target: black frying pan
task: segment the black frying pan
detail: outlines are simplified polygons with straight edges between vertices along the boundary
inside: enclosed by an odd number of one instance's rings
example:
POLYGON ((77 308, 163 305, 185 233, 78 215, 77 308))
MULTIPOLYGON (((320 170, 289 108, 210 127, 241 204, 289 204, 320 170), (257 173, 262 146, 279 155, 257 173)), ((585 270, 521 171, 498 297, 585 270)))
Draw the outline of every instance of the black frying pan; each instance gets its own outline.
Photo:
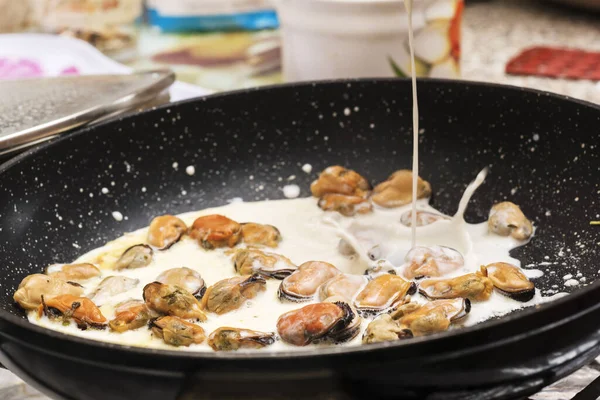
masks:
MULTIPOLYGON (((555 302, 472 327, 431 337, 352 348, 333 348, 289 354, 197 354, 129 348, 71 337, 30 325, 11 297, 22 277, 40 271, 50 263, 69 260, 124 233, 147 225, 153 216, 220 205, 233 196, 251 200, 282 198, 278 177, 295 176, 304 196, 309 196, 309 184, 321 169, 336 163, 357 170, 373 182, 383 181, 392 170, 411 167, 411 83, 399 80, 366 80, 293 85, 219 95, 180 103, 79 131, 30 151, 0 167, 0 261, 0 361, 30 383, 63 399, 312 398, 349 398, 510 399, 530 394, 590 361, 600 353, 600 285, 593 284, 555 302), (110 215, 116 209, 129 218, 118 223, 110 215), (196 175, 190 178, 182 169, 187 165, 196 165, 196 175), (314 172, 308 175, 299 168, 305 163, 313 164, 314 172), (101 187, 110 187, 110 195, 101 195, 101 187), (342 111, 359 107, 348 116, 342 111)), ((485 184, 478 190, 465 216, 469 222, 484 221, 492 203, 506 199, 517 202, 538 227, 535 238, 527 245, 512 252, 524 264, 553 263, 537 267, 547 272, 535 284, 542 289, 565 289, 563 275, 582 273, 590 283, 596 279, 600 265, 597 255, 600 229, 589 224, 598 215, 600 107, 536 91, 484 84, 424 80, 419 83, 421 117, 421 175, 431 182, 434 190, 433 206, 447 213, 453 213, 464 188, 485 165, 492 169, 485 184)))

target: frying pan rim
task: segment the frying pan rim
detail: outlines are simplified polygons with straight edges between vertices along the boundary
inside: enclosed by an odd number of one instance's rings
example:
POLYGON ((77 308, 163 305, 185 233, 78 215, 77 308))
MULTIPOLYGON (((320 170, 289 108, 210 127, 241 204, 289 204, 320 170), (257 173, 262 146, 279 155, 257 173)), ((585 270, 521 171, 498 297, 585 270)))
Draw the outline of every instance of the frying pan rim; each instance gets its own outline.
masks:
MULTIPOLYGON (((320 348, 318 352, 313 349, 294 351, 270 352, 194 352, 144 348, 94 340, 67 334, 32 324, 28 320, 12 314, 0 307, 0 319, 15 325, 19 328, 36 334, 47 335, 56 340, 93 347, 97 350, 108 349, 115 351, 121 351, 139 356, 157 356, 190 360, 198 359, 247 360, 290 359, 342 355, 351 356, 365 352, 374 352, 385 349, 394 349, 419 344, 425 341, 434 342, 510 323, 526 318, 542 310, 548 310, 576 300, 591 291, 600 290, 600 280, 581 288, 577 288, 574 292, 535 307, 531 306, 507 315, 503 319, 488 320, 469 327, 455 329, 427 337, 414 338, 407 341, 397 341, 347 347, 335 346, 320 348)), ((279 84, 212 94, 207 96, 197 97, 163 105, 125 116, 117 116, 98 124, 81 128, 34 147, 0 165, 0 175, 21 162, 51 147, 92 130, 102 129, 106 125, 122 120, 177 107, 183 104, 208 101, 215 99, 260 91, 265 92, 291 88, 302 88, 314 86, 340 85, 390 83, 411 81, 406 78, 360 78, 356 79, 347 79, 325 80, 279 84)), ((486 87, 518 93, 523 92, 553 98, 557 100, 570 102, 600 111, 600 105, 568 96, 535 89, 495 83, 431 78, 419 78, 418 81, 427 84, 440 84, 447 87, 457 86, 486 87)))
MULTIPOLYGON (((176 102, 165 104, 131 114, 114 116, 96 124, 80 127, 71 132, 66 133, 42 143, 33 146, 22 153, 0 164, 0 174, 17 164, 22 160, 58 143, 85 133, 90 130, 94 130, 115 122, 134 117, 142 116, 150 113, 179 106, 183 104, 242 94, 247 94, 258 91, 268 91, 296 87, 300 88, 319 85, 326 85, 362 83, 372 83, 381 82, 385 83, 398 82, 410 82, 410 78, 395 78, 361 78, 316 80, 312 81, 283 83, 216 93, 180 100, 176 102)), ((517 92, 527 92, 574 103, 600 111, 600 104, 594 103, 569 96, 531 88, 499 83, 438 78, 418 78, 417 81, 427 84, 440 83, 447 85, 490 87, 498 89, 508 89, 517 92)))

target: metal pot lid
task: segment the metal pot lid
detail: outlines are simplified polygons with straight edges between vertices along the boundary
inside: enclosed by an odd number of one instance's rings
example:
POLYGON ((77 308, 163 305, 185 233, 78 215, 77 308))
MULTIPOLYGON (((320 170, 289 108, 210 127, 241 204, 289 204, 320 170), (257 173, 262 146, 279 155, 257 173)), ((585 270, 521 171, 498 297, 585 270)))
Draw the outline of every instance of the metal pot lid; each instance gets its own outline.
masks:
POLYGON ((43 141, 62 132, 85 124, 105 116, 125 111, 139 106, 152 100, 173 83, 175 79, 173 72, 165 70, 134 73, 126 75, 91 75, 0 81, 0 154, 5 153, 43 141))

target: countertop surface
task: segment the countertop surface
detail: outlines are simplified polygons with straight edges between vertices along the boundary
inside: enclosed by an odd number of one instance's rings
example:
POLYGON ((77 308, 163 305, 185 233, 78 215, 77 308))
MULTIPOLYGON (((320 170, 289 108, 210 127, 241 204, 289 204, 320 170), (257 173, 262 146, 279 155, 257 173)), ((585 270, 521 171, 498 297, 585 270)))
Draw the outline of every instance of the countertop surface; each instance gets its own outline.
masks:
POLYGON ((586 80, 553 79, 537 77, 511 76, 505 74, 506 63, 524 49, 535 46, 548 46, 579 49, 589 51, 600 51, 600 13, 596 14, 588 11, 580 11, 552 4, 546 1, 510 0, 477 3, 466 6, 463 24, 461 72, 464 79, 493 82, 527 87, 554 92, 600 104, 600 82, 593 82, 586 80))
MULTIPOLYGON (((466 6, 463 27, 462 75, 464 79, 502 83, 551 91, 600 104, 600 84, 588 81, 580 81, 531 77, 507 76, 504 71, 507 61, 525 48, 538 45, 567 47, 600 52, 600 14, 574 10, 541 2, 520 0, 479 2, 466 6)), ((562 380, 532 397, 533 400, 568 400, 594 379, 600 375, 598 364, 593 364, 562 380)), ((0 370, 0 398, 4 400, 47 400, 48 398, 26 384, 13 374, 5 370, 0 370)))

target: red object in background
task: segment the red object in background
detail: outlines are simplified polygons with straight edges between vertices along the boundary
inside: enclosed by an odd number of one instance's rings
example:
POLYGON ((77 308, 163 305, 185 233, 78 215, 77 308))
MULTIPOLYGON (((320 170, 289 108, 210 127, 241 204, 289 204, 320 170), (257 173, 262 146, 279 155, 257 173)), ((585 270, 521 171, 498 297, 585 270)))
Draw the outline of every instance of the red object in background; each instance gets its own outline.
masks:
POLYGON ((548 77, 553 78, 576 79, 580 79, 600 81, 600 52, 591 52, 573 49, 545 47, 534 47, 526 50, 510 60, 506 66, 506 73, 513 75, 524 75, 548 77))
POLYGON ((454 16, 451 21, 449 29, 449 35, 451 46, 451 55, 455 61, 459 62, 460 57, 461 27, 462 16, 464 7, 464 1, 458 1, 456 6, 456 10, 454 16))

